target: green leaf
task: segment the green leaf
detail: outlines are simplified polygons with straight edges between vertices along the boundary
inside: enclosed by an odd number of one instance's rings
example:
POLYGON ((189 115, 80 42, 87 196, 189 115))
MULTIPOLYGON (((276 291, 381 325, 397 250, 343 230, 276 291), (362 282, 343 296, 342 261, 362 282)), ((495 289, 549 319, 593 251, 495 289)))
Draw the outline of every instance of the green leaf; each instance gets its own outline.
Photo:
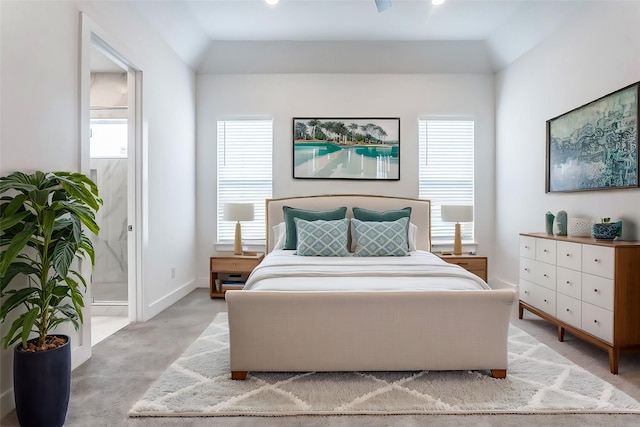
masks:
POLYGON ((0 319, 4 321, 8 313, 14 309, 24 304, 28 304, 30 297, 37 293, 39 289, 31 287, 15 290, 5 293, 10 296, 5 300, 0 308, 0 319))
POLYGON ((27 196, 23 194, 19 194, 12 198, 10 202, 6 204, 6 206, 2 213, 3 217, 12 215, 18 211, 22 207, 24 203, 27 198, 27 196))
POLYGON ((4 348, 7 349, 9 345, 10 345, 17 341, 22 335, 16 332, 20 332, 23 325, 23 321, 26 314, 25 312, 15 320, 12 323, 11 327, 4 339, 4 348))
POLYGON ((86 235, 82 234, 81 237, 80 249, 90 257, 92 267, 94 264, 95 266, 94 248, 92 242, 86 235))
MULTIPOLYGON (((36 318, 40 311, 38 307, 34 307, 25 315, 23 319, 22 330, 22 338, 23 348, 26 348, 30 333, 36 318)), ((46 335, 46 330, 45 333, 46 335)))
POLYGON ((64 240, 59 240, 56 245, 53 252, 52 259, 55 271, 57 272, 60 277, 65 278, 75 254, 76 250, 76 245, 72 242, 64 240))
POLYGON ((29 224, 25 229, 16 234, 7 248, 0 264, 0 277, 5 275, 10 265, 21 251, 22 251, 31 237, 37 232, 37 228, 33 224, 29 224))
POLYGON ((27 211, 24 211, 19 213, 13 214, 9 214, 5 213, 0 220, 0 230, 6 230, 14 226, 22 221, 27 217, 31 215, 31 213, 27 211))
POLYGON ((0 277, 0 295, 2 295, 2 292, 15 276, 19 274, 27 275, 34 274, 38 274, 39 270, 35 268, 30 264, 25 262, 15 261, 11 264, 10 264, 4 276, 0 277))

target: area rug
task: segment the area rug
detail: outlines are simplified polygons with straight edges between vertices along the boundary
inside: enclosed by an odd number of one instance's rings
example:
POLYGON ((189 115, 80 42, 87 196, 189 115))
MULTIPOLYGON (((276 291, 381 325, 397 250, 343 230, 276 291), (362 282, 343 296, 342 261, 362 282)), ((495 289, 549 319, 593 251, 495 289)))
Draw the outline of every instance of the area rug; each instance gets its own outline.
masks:
POLYGON ((128 414, 133 417, 154 416, 176 417, 185 416, 229 416, 246 415, 263 416, 373 414, 462 414, 591 413, 640 413, 640 403, 618 389, 571 362, 511 324, 509 335, 509 365, 507 379, 494 379, 485 371, 360 372, 250 373, 246 381, 235 381, 230 379, 227 313, 220 313, 195 342, 150 387, 128 414))

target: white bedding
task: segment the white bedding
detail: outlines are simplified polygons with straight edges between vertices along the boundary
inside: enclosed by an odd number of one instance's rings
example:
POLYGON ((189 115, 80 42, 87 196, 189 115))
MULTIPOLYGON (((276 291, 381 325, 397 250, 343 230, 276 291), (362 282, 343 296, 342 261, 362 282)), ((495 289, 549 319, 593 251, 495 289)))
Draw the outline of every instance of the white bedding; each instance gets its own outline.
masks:
POLYGON ((488 285, 477 276, 456 265, 447 263, 431 253, 423 251, 412 251, 408 257, 309 257, 297 256, 293 250, 277 250, 268 254, 260 264, 255 268, 245 284, 244 290, 297 291, 363 291, 384 290, 395 291, 404 290, 408 291, 439 290, 481 290, 490 289, 488 285))

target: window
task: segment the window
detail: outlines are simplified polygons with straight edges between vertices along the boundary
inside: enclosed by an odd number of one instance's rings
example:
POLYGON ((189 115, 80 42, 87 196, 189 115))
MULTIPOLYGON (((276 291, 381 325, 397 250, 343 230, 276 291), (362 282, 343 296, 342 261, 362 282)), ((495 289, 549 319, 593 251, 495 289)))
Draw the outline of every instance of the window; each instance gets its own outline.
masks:
MULTIPOLYGON (((454 224, 441 222, 441 205, 473 205, 474 199, 474 121, 464 120, 419 120, 419 198, 431 199, 431 230, 433 243, 452 242, 454 237, 454 224)), ((474 230, 473 223, 461 223, 462 240, 473 241, 474 237, 474 230)))
POLYGON ((128 131, 127 124, 127 119, 90 119, 90 126, 91 133, 90 138, 90 158, 127 158, 128 131))
POLYGON ((265 240, 265 199, 272 198, 272 120, 227 120, 217 121, 217 241, 233 241, 235 232, 235 223, 222 220, 224 203, 231 202, 254 203, 254 221, 242 223, 242 241, 253 240, 265 240))

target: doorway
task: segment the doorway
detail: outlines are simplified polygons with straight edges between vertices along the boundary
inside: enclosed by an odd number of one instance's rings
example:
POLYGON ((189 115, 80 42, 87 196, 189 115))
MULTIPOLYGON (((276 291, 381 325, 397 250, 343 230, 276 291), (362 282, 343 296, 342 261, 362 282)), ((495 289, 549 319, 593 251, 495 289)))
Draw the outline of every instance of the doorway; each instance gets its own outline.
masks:
POLYGON ((95 254, 95 265, 83 264, 82 272, 88 283, 88 289, 85 298, 85 325, 90 327, 83 328, 81 343, 82 351, 78 357, 85 360, 90 357, 92 346, 129 323, 140 320, 142 316, 140 305, 142 301, 141 276, 142 184, 142 122, 141 115, 142 71, 120 53, 117 44, 83 13, 81 13, 82 30, 80 129, 80 155, 81 171, 93 179, 105 203, 95 216, 101 231, 93 240, 95 254))
POLYGON ((95 256, 91 284, 91 341, 93 346, 128 324, 128 224, 128 145, 128 79, 127 72, 104 55, 96 46, 92 46, 91 56, 90 121, 90 177, 98 187, 103 205, 96 215, 96 220, 101 232, 93 238, 95 256))

